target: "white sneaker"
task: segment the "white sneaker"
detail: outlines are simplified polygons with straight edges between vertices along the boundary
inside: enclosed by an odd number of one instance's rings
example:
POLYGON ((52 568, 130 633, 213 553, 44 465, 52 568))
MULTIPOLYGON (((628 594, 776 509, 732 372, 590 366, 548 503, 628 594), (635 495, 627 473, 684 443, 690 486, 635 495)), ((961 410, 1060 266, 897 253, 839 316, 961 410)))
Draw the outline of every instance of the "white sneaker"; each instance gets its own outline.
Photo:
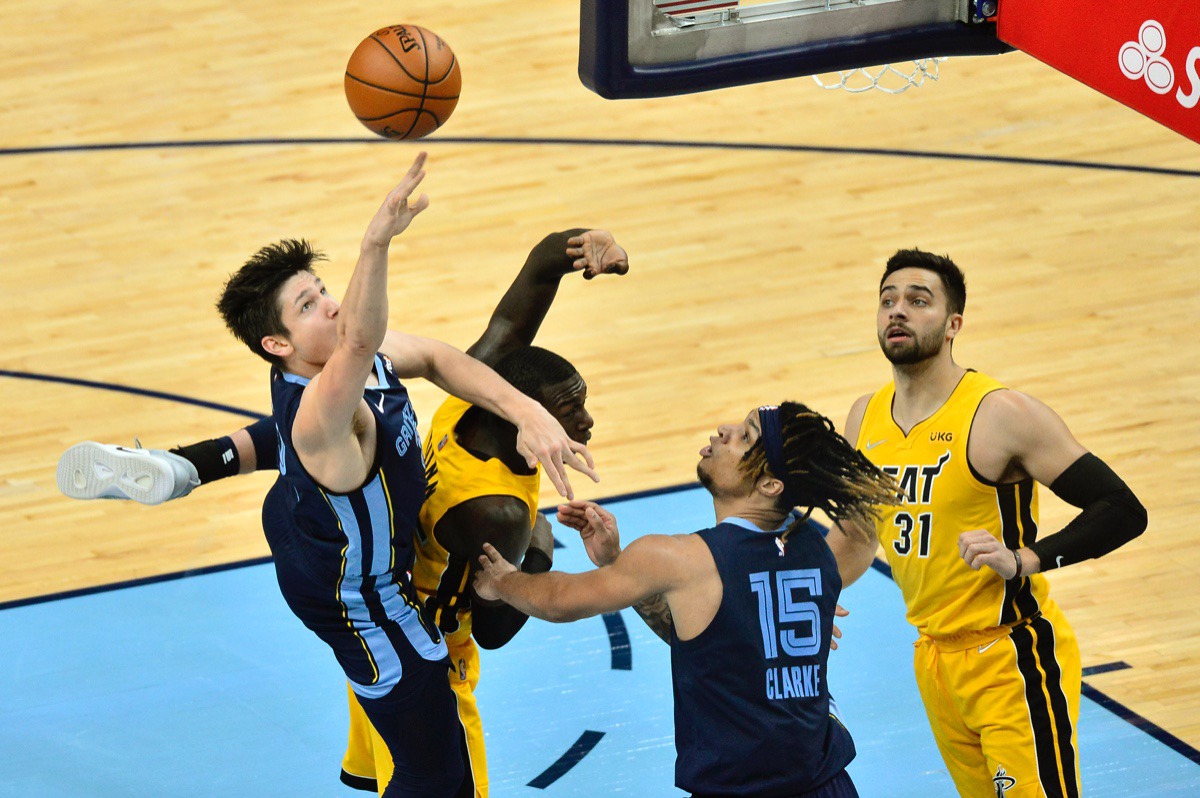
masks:
POLYGON ((58 487, 64 495, 77 499, 131 499, 149 506, 184 496, 201 483, 195 466, 185 458, 167 451, 142 449, 139 442, 134 449, 88 441, 71 446, 60 458, 56 473, 58 487))

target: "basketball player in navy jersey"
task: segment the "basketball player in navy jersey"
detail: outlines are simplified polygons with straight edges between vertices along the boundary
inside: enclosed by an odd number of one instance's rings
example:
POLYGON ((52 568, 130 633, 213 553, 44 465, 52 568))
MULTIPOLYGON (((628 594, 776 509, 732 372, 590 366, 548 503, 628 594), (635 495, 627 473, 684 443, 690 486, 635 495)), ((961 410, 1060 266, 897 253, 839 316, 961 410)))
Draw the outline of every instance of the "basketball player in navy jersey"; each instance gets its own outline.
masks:
MULTIPOLYGON (((411 579, 431 621, 441 630, 458 671, 449 674, 465 733, 475 796, 486 798, 488 790, 483 729, 473 693, 480 674, 477 648, 497 649, 513 637, 527 618, 503 603, 488 607, 472 605, 470 579, 461 574, 476 567, 482 539, 489 541, 529 572, 550 570, 554 543, 549 523, 536 512, 541 469, 528 469, 516 448, 516 428, 497 416, 450 397, 434 415, 426 437, 425 464, 429 488, 419 517, 421 528, 411 579)), ((548 234, 531 250, 523 267, 496 307, 483 333, 466 352, 494 369, 510 383, 545 406, 575 441, 587 444, 594 422, 586 409, 587 385, 573 366, 558 355, 531 345, 554 299, 563 278, 578 271, 587 281, 604 274, 627 274, 629 267, 627 254, 606 230, 579 228, 548 234)), ((275 421, 269 417, 221 439, 198 442, 169 452, 118 447, 88 442, 71 447, 63 456, 64 467, 93 473, 97 466, 107 466, 113 477, 79 487, 66 479, 64 492, 79 499, 106 496, 152 503, 189 494, 194 486, 259 468, 278 470, 275 421)), ((378 779, 386 783, 390 767, 352 693, 350 736, 341 777, 347 785, 376 793, 378 779)))
POLYGON ((722 425, 701 452, 698 475, 713 497, 717 526, 688 535, 641 537, 620 553, 615 518, 591 502, 577 501, 560 507, 559 520, 579 530, 593 563, 609 563, 588 573, 522 573, 487 544, 474 587, 484 600, 499 599, 534 617, 562 623, 621 609, 660 595, 669 612, 677 755, 676 785, 698 796, 760 796, 764 798, 847 798, 858 795, 845 769, 856 753, 849 733, 835 716, 825 675, 841 581, 835 559, 818 528, 792 508, 820 508, 833 519, 868 520, 897 500, 895 483, 844 441, 828 419, 795 402, 753 411, 741 423, 722 425))
POLYGON ((319 256, 303 241, 284 241, 262 249, 228 280, 217 307, 231 332, 271 364, 273 415, 279 435, 279 477, 263 504, 263 523, 283 595, 293 613, 332 649, 358 700, 387 747, 395 768, 383 796, 452 796, 465 781, 455 700, 446 675, 452 666, 442 636, 423 616, 409 574, 413 561, 413 538, 427 484, 414 413, 400 378, 420 377, 511 422, 518 430, 517 448, 531 468, 539 462, 561 493, 570 496, 564 463, 594 477, 586 447, 573 441, 540 404, 510 386, 484 364, 442 343, 387 330, 388 246, 429 203, 425 194, 410 206, 409 197, 424 178, 423 152, 369 223, 342 305, 331 298, 311 266, 319 256))

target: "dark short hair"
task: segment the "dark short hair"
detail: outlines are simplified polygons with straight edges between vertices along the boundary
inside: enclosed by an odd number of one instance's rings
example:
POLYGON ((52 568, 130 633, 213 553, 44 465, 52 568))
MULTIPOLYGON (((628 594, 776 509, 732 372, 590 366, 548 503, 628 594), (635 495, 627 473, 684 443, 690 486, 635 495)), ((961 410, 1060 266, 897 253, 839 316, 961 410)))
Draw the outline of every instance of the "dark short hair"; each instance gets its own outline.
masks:
POLYGON ((313 273, 313 263, 327 258, 304 240, 286 239, 259 249, 225 284, 216 306, 230 331, 254 352, 272 364, 282 366, 282 359, 265 351, 261 344, 262 338, 269 335, 286 335, 288 331, 283 323, 279 297, 280 290, 291 277, 303 271, 313 273))
POLYGON ((961 269, 947 256, 936 255, 916 248, 899 250, 889 258, 880 281, 880 289, 889 275, 898 270, 908 268, 917 268, 934 272, 939 276, 946 291, 948 307, 951 313, 962 314, 965 308, 966 298, 966 288, 965 277, 961 269))
POLYGON ((497 373, 519 391, 542 403, 544 399, 543 393, 547 387, 561 383, 578 375, 576 368, 566 359, 555 353, 537 346, 522 346, 502 356, 494 368, 497 373))

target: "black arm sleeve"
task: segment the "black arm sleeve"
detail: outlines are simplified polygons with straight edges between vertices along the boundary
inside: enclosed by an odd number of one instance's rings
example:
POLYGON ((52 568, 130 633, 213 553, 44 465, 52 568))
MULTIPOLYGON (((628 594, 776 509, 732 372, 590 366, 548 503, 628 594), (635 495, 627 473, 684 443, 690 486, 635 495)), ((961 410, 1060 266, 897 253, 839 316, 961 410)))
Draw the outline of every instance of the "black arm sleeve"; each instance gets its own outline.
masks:
MULTIPOLYGON (((505 603, 485 604, 474 602, 472 608, 472 636, 481 649, 492 650, 499 648, 511 640, 530 617, 505 603)), ((541 551, 531 547, 527 552, 522 564, 521 570, 526 573, 541 573, 549 571, 551 567, 551 560, 541 551)))
POLYGON ((1041 562, 1040 570, 1045 571, 1104 555, 1118 548, 1141 534, 1147 526, 1147 512, 1135 495, 1110 467, 1092 453, 1085 453, 1065 470, 1049 487, 1059 497, 1083 511, 1059 532, 1037 541, 1029 547, 1038 555, 1041 562))
POLYGON ((278 470, 278 440, 273 416, 268 416, 245 428, 253 441, 256 458, 256 470, 278 470))

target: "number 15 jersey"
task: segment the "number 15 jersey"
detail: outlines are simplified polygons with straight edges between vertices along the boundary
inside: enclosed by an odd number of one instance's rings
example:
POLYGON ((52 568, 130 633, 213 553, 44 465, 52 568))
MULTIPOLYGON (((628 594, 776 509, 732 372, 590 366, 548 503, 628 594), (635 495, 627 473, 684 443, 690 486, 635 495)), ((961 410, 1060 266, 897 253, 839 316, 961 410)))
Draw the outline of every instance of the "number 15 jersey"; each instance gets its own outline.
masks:
POLYGON ((974 572, 961 557, 957 541, 962 532, 987 529, 1011 549, 1029 545, 1036 539, 1038 512, 1037 484, 1030 478, 1014 483, 992 483, 973 470, 966 456, 971 429, 979 405, 990 392, 1006 389, 999 381, 968 370, 942 408, 904 433, 893 419, 894 382, 882 388, 869 400, 855 446, 872 462, 897 479, 903 497, 900 506, 886 508, 877 524, 877 535, 906 603, 908 620, 922 633, 939 640, 961 633, 1018 623, 1035 615, 1047 598, 1048 583, 1042 574, 1007 582, 986 566, 974 572))

